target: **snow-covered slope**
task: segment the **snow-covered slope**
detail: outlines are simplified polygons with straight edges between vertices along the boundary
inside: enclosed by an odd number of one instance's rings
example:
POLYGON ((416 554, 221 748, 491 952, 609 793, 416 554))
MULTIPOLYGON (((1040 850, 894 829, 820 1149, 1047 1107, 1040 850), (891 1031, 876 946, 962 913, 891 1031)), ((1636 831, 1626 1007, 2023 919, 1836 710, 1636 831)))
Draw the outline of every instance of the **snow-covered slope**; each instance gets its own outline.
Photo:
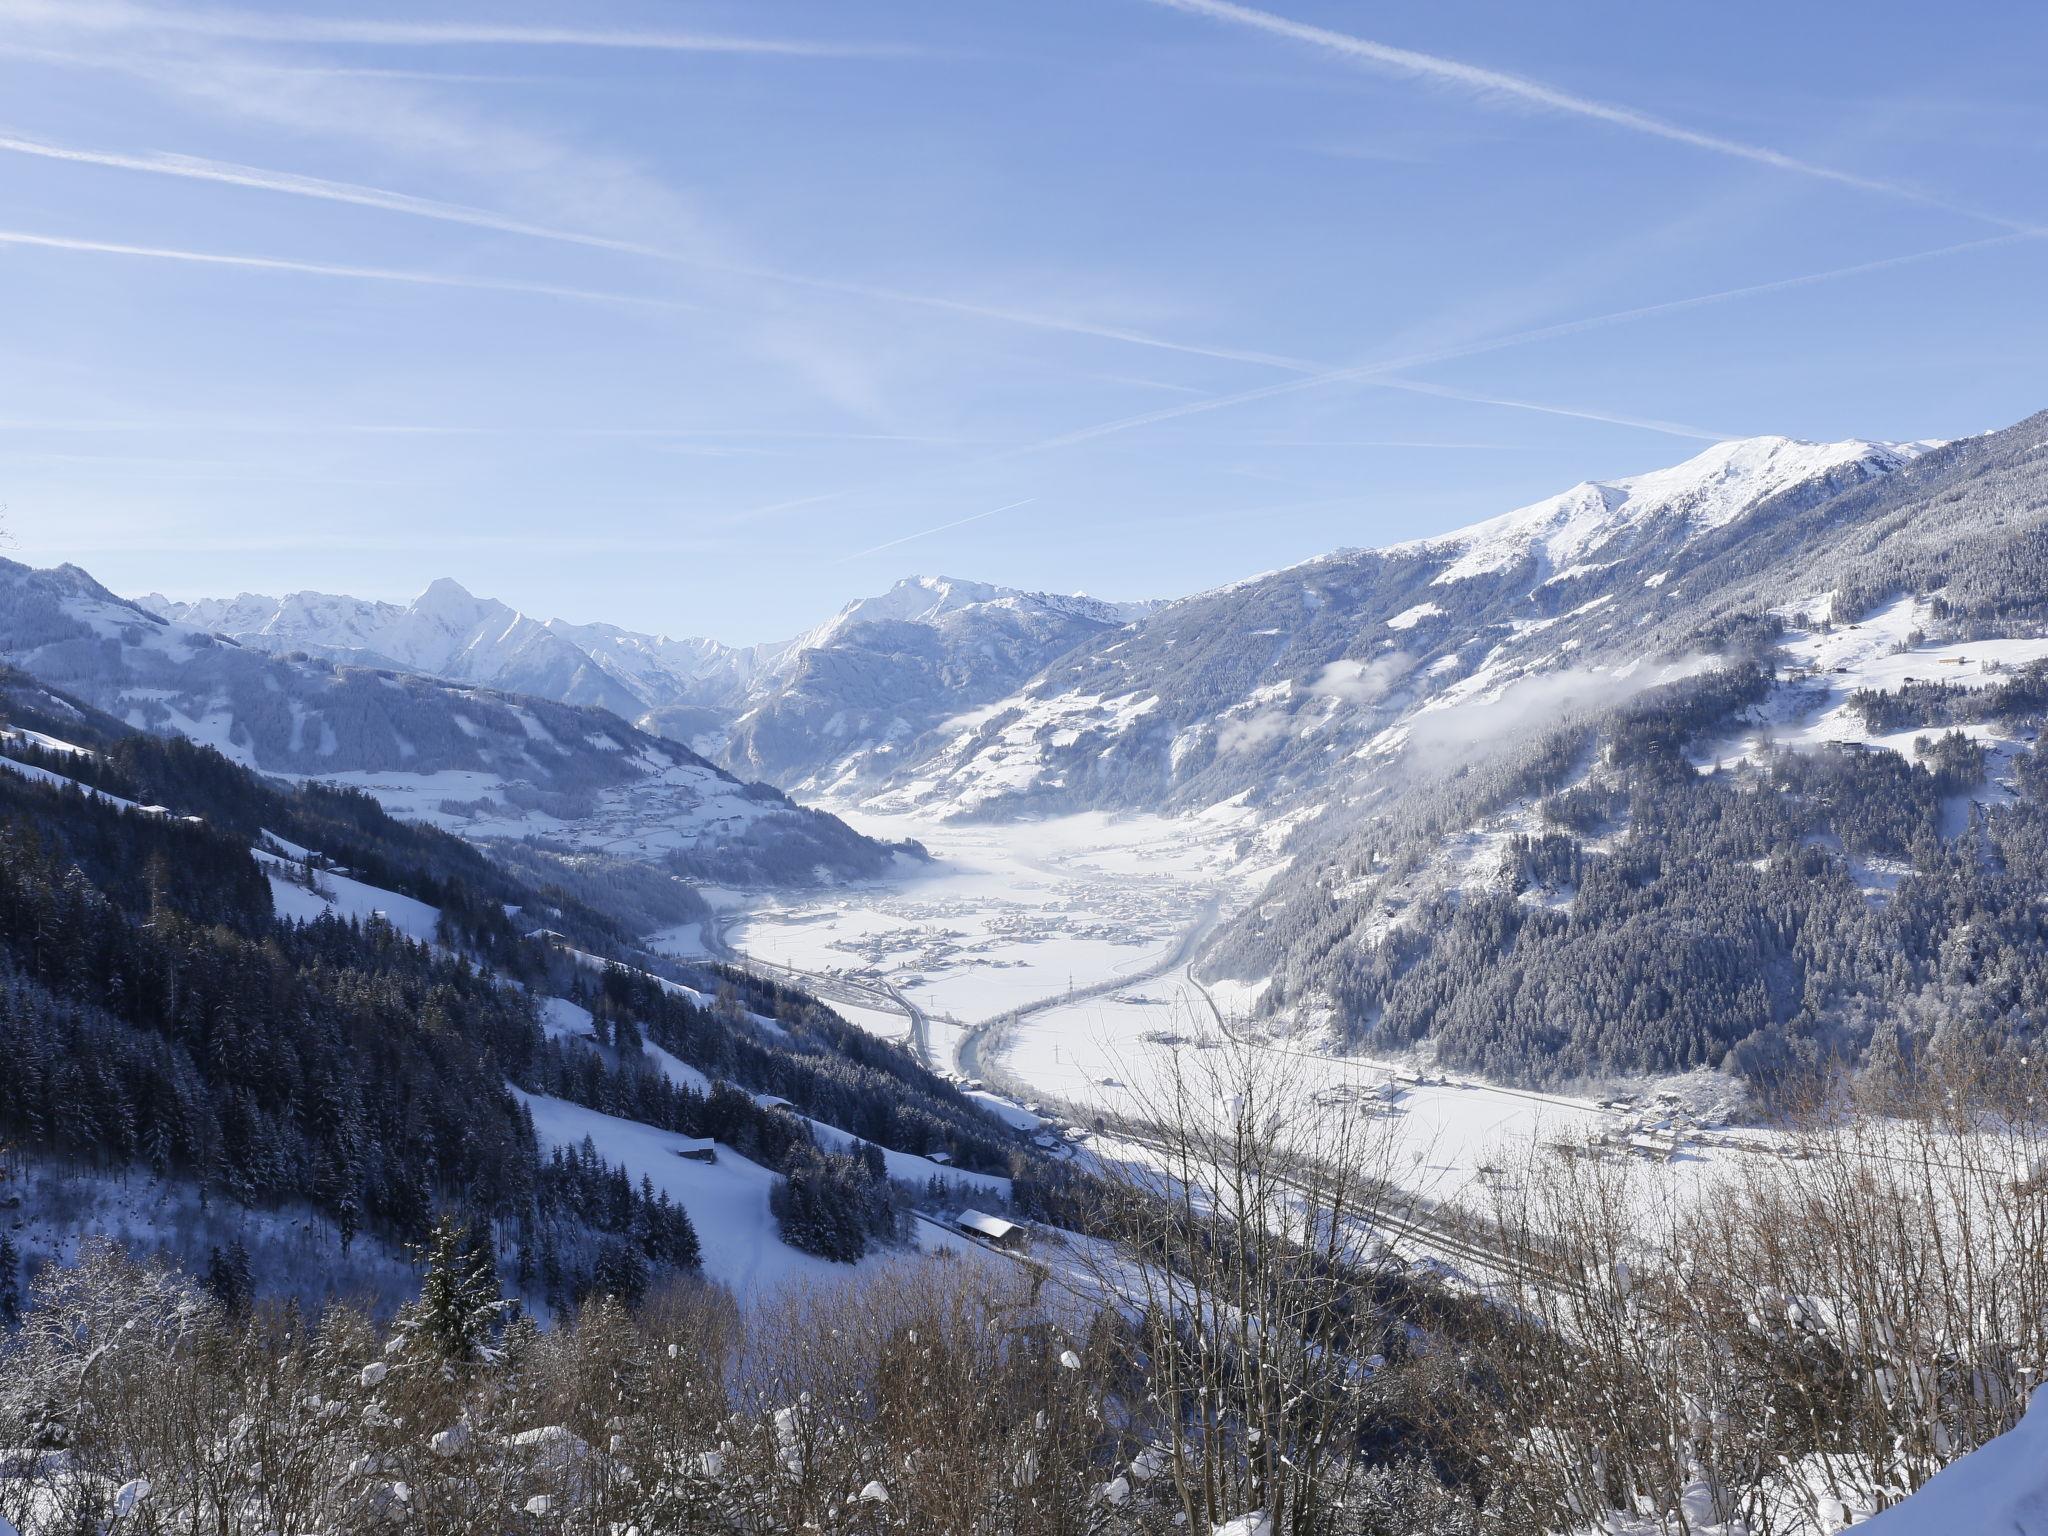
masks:
POLYGON ((913 577, 877 596, 852 602, 831 620, 796 640, 750 688, 746 708, 731 725, 721 759, 735 770, 789 786, 846 792, 885 773, 947 719, 1003 695, 1058 656, 1117 631, 1155 606, 1022 591, 947 578, 913 577))
MULTIPOLYGON (((740 781, 678 744, 638 730, 606 711, 300 655, 276 655, 146 611, 111 594, 75 566, 43 571, 0 561, 0 658, 136 727, 185 735, 265 774, 330 781, 365 789, 398 814, 476 838, 533 838, 655 860, 677 870, 748 884, 875 873, 895 856, 828 815, 800 808, 774 789, 740 781)), ((422 645, 437 631, 449 646, 470 646, 476 609, 456 590, 438 590, 401 628, 422 645)))
POLYGON ((2022 1536, 2048 1536, 2048 1393, 2037 1393, 2020 1426, 1953 1463, 1901 1504, 1855 1527, 1860 1536, 2022 1536))
POLYGON ((1457 556, 1434 580, 1439 586, 1495 572, 1534 558, 1548 576, 1582 567, 1619 541, 1664 517, 1682 520, 1689 534, 1721 529, 1777 494, 1849 471, 1857 475, 1886 472, 1920 455, 1934 444, 1877 443, 1854 440, 1816 445, 1775 435, 1719 443, 1680 465, 1605 482, 1583 482, 1562 493, 1456 532, 1389 548, 1388 554, 1416 550, 1457 556))
POLYGON ((493 598, 480 598, 444 577, 406 605, 306 591, 275 599, 255 594, 180 603, 153 594, 138 601, 157 614, 275 653, 302 651, 330 659, 460 680, 631 715, 676 695, 678 665, 684 679, 697 676, 718 658, 705 652, 706 641, 668 641, 647 635, 583 635, 578 628, 544 624, 493 598))
POLYGON ((154 593, 137 601, 146 610, 275 654, 297 652, 341 662, 407 671, 611 710, 740 772, 788 787, 831 783, 888 756, 958 710, 1001 695, 1068 649, 1142 616, 1152 605, 1107 602, 1081 595, 1035 593, 942 577, 910 577, 881 594, 854 601, 821 625, 790 641, 738 648, 707 639, 648 635, 609 624, 535 620, 496 600, 476 597, 446 577, 405 605, 310 592, 177 603, 154 593))
POLYGON ((966 711, 896 759, 889 782, 868 794, 881 809, 1036 815, 1060 809, 1192 809, 1247 795, 1252 804, 1281 810, 1350 799, 1383 762, 1418 742, 1453 744, 1483 705, 1522 715, 1532 703, 1622 695, 1662 676, 1664 663, 1648 663, 1632 638, 1713 586, 1725 552, 1850 489, 1887 478, 1924 457, 1927 444, 1810 443, 1768 436, 1717 445, 1678 466, 1575 488, 1460 531, 1377 550, 1346 551, 1180 601, 1064 655, 1009 695, 966 711))

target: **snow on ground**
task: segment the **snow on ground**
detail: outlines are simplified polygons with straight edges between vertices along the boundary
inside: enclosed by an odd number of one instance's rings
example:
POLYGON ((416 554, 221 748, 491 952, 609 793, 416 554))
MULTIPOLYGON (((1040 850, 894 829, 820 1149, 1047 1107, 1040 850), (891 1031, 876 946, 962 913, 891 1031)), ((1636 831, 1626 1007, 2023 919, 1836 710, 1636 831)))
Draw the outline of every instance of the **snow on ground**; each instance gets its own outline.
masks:
POLYGON ((1415 605, 1386 620, 1386 628, 1393 630, 1403 630, 1412 628, 1425 619, 1442 614, 1444 610, 1433 601, 1427 601, 1415 605))
MULTIPOLYGON (((1118 818, 1092 813, 1021 824, 961 825, 835 808, 870 836, 918 837, 936 854, 938 863, 894 879, 817 894, 763 898, 733 919, 726 933, 731 944, 755 961, 893 987, 936 1018, 933 1044, 941 1046, 947 1018, 973 1023, 1069 989, 1087 987, 1145 967, 1172 946, 1219 890, 1249 895, 1255 883, 1244 875, 1234 850, 1243 812, 1176 821, 1154 816, 1118 818)), ((902 1023, 891 1015, 889 1029, 900 1035, 902 1023)))
POLYGON ((404 1255, 368 1234, 359 1235, 345 1256, 331 1219, 305 1205, 291 1204, 274 1209, 247 1208, 214 1192, 210 1197, 191 1181, 154 1178, 146 1168, 89 1169, 15 1149, 16 1175, 6 1186, 22 1203, 6 1213, 5 1227, 30 1273, 43 1262, 75 1264, 80 1243, 95 1236, 113 1239, 138 1256, 168 1255, 192 1275, 203 1272, 211 1251, 240 1241, 251 1256, 252 1271, 265 1291, 315 1307, 336 1295, 368 1299, 387 1307, 418 1294, 418 1274, 404 1255))
POLYGON ((932 762, 927 774, 875 800, 876 807, 902 815, 925 806, 936 814, 959 814, 1038 784, 1047 770, 1047 749, 1070 746, 1088 732, 1118 735, 1159 706, 1159 697, 1135 693, 1106 697, 1070 691, 1052 696, 1023 698, 992 740, 985 740, 980 729, 961 731, 932 762))
MULTIPOLYGON (((1106 988, 1026 1015, 984 1044, 984 1063, 1048 1099, 1081 1111, 1139 1112, 1159 1088, 1174 1053, 1215 1051, 1226 1040, 1204 996, 1177 970, 1121 985, 1170 957, 1211 893, 1248 898, 1262 873, 1239 862, 1233 845, 1239 826, 1227 815, 1178 821, 1086 815, 1002 826, 936 823, 849 813, 872 836, 921 838, 939 858, 928 874, 808 896, 775 897, 731 915, 727 939, 754 960, 895 987, 929 1014, 930 1045, 939 1065, 951 1065, 962 1026, 997 1019, 1025 1004, 1106 988)), ((1614 1132, 1626 1118, 1586 1100, 1466 1083, 1407 1084, 1383 1120, 1405 1185, 1431 1199, 1477 1198, 1488 1171, 1534 1139, 1582 1142, 1596 1132, 1614 1132)), ((1307 1087, 1332 1113, 1352 1114, 1405 1064, 1385 1060, 1332 1056, 1299 1042, 1272 1040, 1265 1047, 1300 1064, 1307 1087)), ((1234 1031, 1260 995, 1257 984, 1224 984, 1214 993, 1234 1031)), ((1006 1101, 988 1106, 1012 1124, 1032 1130, 1040 1119, 1006 1101)), ((1688 1176, 1717 1153, 1702 1150, 1675 1164, 1688 1176)), ((1489 844, 1474 856, 1488 875, 1498 861, 1489 844)))
MULTIPOLYGON (((1206 999, 1178 970, 1118 985, 1169 958, 1211 892, 1248 897, 1259 875, 1236 861, 1232 819, 1076 816, 1023 824, 964 825, 863 816, 850 813, 872 835, 926 839, 940 861, 929 874, 815 895, 772 898, 732 916, 727 937, 751 959, 890 985, 928 1012, 931 1052, 941 1065, 952 1064, 962 1025, 997 1019, 1022 1005, 1103 987, 1105 991, 1028 1014, 984 1044, 983 1062, 1046 1098, 1082 1111, 1139 1112, 1157 1092, 1173 1053, 1215 1051, 1225 1040, 1206 999)), ((1581 1141, 1624 1120, 1588 1101, 1473 1084, 1409 1084, 1383 1119, 1408 1186, 1433 1199, 1475 1196, 1487 1170, 1534 1139, 1581 1141)), ((1403 1065, 1384 1060, 1338 1057, 1279 1039, 1266 1047, 1300 1064, 1309 1092, 1321 1095, 1330 1111, 1352 1114, 1403 1065)), ((1234 1030, 1262 990, 1255 984, 1224 984, 1215 994, 1234 1030)), ((1006 1100, 988 1106, 1009 1123, 1035 1130, 1041 1119, 1006 1100)))
POLYGON ((909 1039, 911 1032, 911 1020, 906 1013, 894 1010, 867 1007, 833 998, 822 999, 831 1010, 859 1028, 882 1039, 903 1043, 909 1039))
POLYGON ((330 872, 316 872, 314 887, 309 889, 295 878, 301 866, 258 848, 251 854, 264 869, 271 886, 274 908, 280 916, 308 922, 330 912, 341 918, 365 921, 379 913, 400 932, 419 942, 436 943, 439 926, 440 910, 415 899, 330 872))
MULTIPOLYGON (((1798 671, 1776 687, 1764 705, 1752 711, 1750 728, 1693 756, 1700 769, 1758 756, 1766 740, 1775 748, 1812 749, 1834 742, 1879 747, 1911 758, 1916 737, 1945 734, 1946 729, 1917 728, 1895 733, 1872 732, 1848 701, 1860 690, 1896 692, 1908 682, 1939 683, 1974 690, 1995 686, 2026 664, 2048 658, 2048 637, 2002 638, 1914 644, 1914 638, 1937 623, 1926 601, 1906 594, 1895 598, 1854 623, 1829 629, 1801 628, 1788 631, 1781 644, 1798 671)), ((1994 752, 2008 756, 2019 743, 1995 726, 1972 723, 1959 728, 1994 752)), ((1785 612, 1788 619, 1825 610, 1829 599, 1821 594, 1785 612)))
MULTIPOLYGON (((743 837, 758 821, 794 815, 786 805, 753 797, 742 784, 699 764, 650 761, 651 753, 635 761, 648 770, 644 775, 595 791, 588 812, 571 820, 511 802, 503 774, 478 770, 447 769, 424 773, 382 769, 303 775, 265 767, 273 776, 356 788, 371 794, 390 815, 475 839, 540 837, 578 848, 599 850, 625 857, 648 859, 743 837)), ((174 721, 185 734, 201 733, 204 724, 174 721)))
POLYGON ((588 1010, 570 1000, 554 996, 538 998, 536 1005, 543 1031, 551 1039, 590 1039, 594 1032, 594 1018, 588 1010))
POLYGON ((96 755, 88 749, 25 727, 0 727, 0 741, 14 742, 59 754, 90 757, 96 755))
POLYGON ((1041 1129, 1048 1123, 1045 1118, 1003 1096, 984 1089, 967 1091, 965 1095, 1004 1123, 1021 1130, 1034 1131, 1041 1129))
MULTIPOLYGON (((880 1148, 890 1178, 907 1182, 922 1188, 935 1178, 964 1190, 992 1192, 1008 1201, 1013 1181, 1005 1177, 962 1170, 938 1163, 918 1155, 880 1148)), ((858 1144, 861 1138, 820 1121, 802 1117, 813 1131, 820 1146, 830 1151, 844 1151, 858 1144)))
POLYGON ((1584 563, 1620 533, 1664 517, 1681 517, 1697 532, 1725 526, 1775 494, 1863 462, 1888 469, 1920 455, 1924 445, 1849 441, 1819 444, 1768 435, 1719 443, 1679 465, 1604 482, 1584 482, 1556 495, 1455 532, 1390 546, 1389 551, 1457 551, 1457 557, 1431 584, 1445 585, 1500 570, 1532 554, 1553 570, 1584 563))
MULTIPOLYGON (((542 1030, 552 1039, 595 1041, 594 1018, 588 1010, 568 999, 550 996, 536 999, 542 1030)), ((706 1074, 650 1040, 643 1039, 641 1049, 646 1062, 676 1086, 708 1096, 711 1090, 711 1081, 706 1074)))
POLYGON ((99 800, 122 810, 135 811, 143 809, 132 801, 116 796, 43 768, 0 756, 0 770, 12 772, 34 781, 62 788, 67 787, 75 788, 89 798, 99 800))
MULTIPOLYGON (((1494 1170, 1514 1166, 1532 1145, 1562 1142, 1581 1146, 1597 1134, 1612 1137, 1668 1113, 1650 1107, 1618 1112, 1586 1098, 1522 1090, 1418 1071, 1411 1064, 1387 1058, 1338 1055, 1301 1042, 1266 1036, 1226 1010, 1227 1036, 1198 989, 1177 973, 1122 994, 1032 1014, 1004 1035, 998 1050, 1003 1070, 1084 1114, 1101 1109, 1146 1120, 1166 1109, 1175 1062, 1194 1084, 1209 1070, 1230 1074, 1236 1068, 1223 1054, 1232 1038, 1273 1058, 1280 1080, 1327 1115, 1373 1120, 1368 1142, 1389 1178, 1424 1199, 1479 1208, 1494 1170)), ((1668 1166, 1675 1178, 1688 1183, 1765 1144, 1759 1136, 1722 1131, 1691 1142, 1668 1166)))
POLYGON ((262 829, 260 834, 263 846, 276 853, 296 861, 314 860, 318 862, 322 857, 316 851, 291 841, 268 829, 262 829))
POLYGON ((1966 1532, 1995 1536, 2048 1536, 2048 1392, 2037 1392, 2020 1426, 1948 1466, 1909 1499, 1855 1528, 1868 1536, 1966 1536, 1966 1532))
POLYGON ((646 1058, 675 1086, 709 1097, 712 1086, 710 1078, 700 1070, 651 1041, 643 1041, 642 1050, 646 1058))
POLYGON ((655 932, 644 940, 647 947, 656 953, 682 960, 696 960, 708 958, 710 953, 704 942, 702 922, 691 922, 655 932))
MULTIPOLYGON (((680 1158, 678 1151, 702 1142, 516 1088, 510 1091, 531 1110, 543 1146, 579 1146, 587 1136, 607 1162, 624 1167, 636 1183, 643 1175, 687 1210, 701 1243, 704 1276, 729 1286, 744 1302, 799 1282, 834 1283, 847 1277, 850 1268, 800 1251, 781 1242, 768 1202, 777 1174, 720 1144, 717 1163, 705 1164, 680 1158)), ((915 1224, 919 1247, 981 1251, 927 1224, 915 1224)), ((863 1263, 889 1263, 886 1254, 863 1263)))

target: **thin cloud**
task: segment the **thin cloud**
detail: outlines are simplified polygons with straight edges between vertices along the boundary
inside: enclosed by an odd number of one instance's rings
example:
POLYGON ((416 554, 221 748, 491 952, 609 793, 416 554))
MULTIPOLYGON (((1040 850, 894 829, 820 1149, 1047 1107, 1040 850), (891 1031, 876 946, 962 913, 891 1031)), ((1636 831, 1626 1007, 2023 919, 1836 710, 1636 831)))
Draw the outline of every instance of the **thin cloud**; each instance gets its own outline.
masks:
POLYGON ((1539 451, 1543 445, 1485 441, 1428 440, 1414 439, 1317 439, 1259 438, 1236 446, 1266 449, 1386 449, 1440 451, 1539 451))
POLYGON ((1318 372, 1316 363, 1276 353, 1175 340, 1132 328, 747 264, 710 261, 650 243, 604 236, 521 219, 487 209, 380 188, 174 153, 136 154, 80 148, 17 135, 0 135, 0 152, 223 185, 364 207, 403 215, 655 259, 705 271, 878 302, 919 307, 987 321, 1304 374, 1318 372))
POLYGON ((193 265, 278 272, 354 280, 518 294, 682 312, 701 312, 701 306, 669 300, 540 283, 398 269, 192 250, 174 247, 138 245, 24 231, 0 230, 0 245, 173 262, 193 265))
POLYGON ((1640 417, 1586 408, 1565 407, 1453 389, 1449 387, 1402 379, 1383 379, 1375 381, 1378 386, 1435 397, 1622 426, 1707 442, 1723 442, 1741 434, 1707 429, 1661 419, 1640 417))
POLYGON ((582 233, 521 220, 489 210, 361 185, 173 153, 130 154, 81 148, 13 135, 0 135, 0 151, 31 157, 213 183, 353 205, 502 232, 632 254, 660 256, 668 253, 644 244, 582 233))
MULTIPOLYGON (((1387 384, 1385 376, 1433 365, 1757 296, 1825 283, 1924 261, 2036 239, 2048 231, 2027 230, 1887 258, 1566 321, 1418 353, 1317 373, 1087 426, 1009 451, 1004 456, 1047 451, 1174 420, 1330 385, 1353 382, 1408 388, 1408 381, 1387 384)), ((1704 435, 1693 428, 1678 428, 1678 436, 1704 435)), ((1678 425, 1666 423, 1650 429, 1663 431, 1678 425)))
POLYGON ((0 418, 0 432, 118 434, 170 431, 265 435, 380 435, 439 437, 522 436, 558 436, 668 441, 703 439, 964 445, 975 440, 943 435, 730 427, 635 427, 585 426, 559 423, 453 424, 402 422, 352 422, 324 419, 302 421, 168 417, 152 419, 97 418, 93 419, 0 418))
POLYGON ((1149 0, 1153 4, 1279 36, 1398 76, 1460 87, 1487 101, 1511 100, 1807 177, 1940 208, 2018 230, 2033 228, 2019 221, 1957 205, 1909 184, 1850 172, 1752 143, 1698 130, 1631 108, 1585 96, 1521 76, 1418 51, 1396 47, 1295 20, 1228 0, 1149 0))
POLYGON ((842 556, 835 563, 844 563, 888 550, 910 542, 990 518, 1029 504, 1037 498, 1025 498, 1018 501, 906 535, 842 556))
POLYGON ((491 46, 570 48, 808 58, 878 59, 917 56, 925 51, 904 45, 748 36, 693 31, 613 29, 259 14, 224 10, 184 11, 92 0, 11 0, 0 9, 19 20, 52 22, 99 31, 141 30, 238 42, 406 47, 491 46))
MULTIPOLYGON (((1389 381, 1386 376, 1412 369, 1761 295, 1838 280, 1913 263, 2040 238, 2046 231, 2023 231, 1601 314, 1424 352, 1314 374, 1108 421, 996 452, 948 468, 974 468, 1091 441, 1161 423, 1336 384, 1355 382, 1395 388, 1415 388, 1417 380, 1389 381)), ((1581 416, 1695 439, 1715 436, 1701 428, 1551 407, 1551 413, 1581 416)), ((748 516, 828 502, 897 484, 909 477, 897 476, 878 482, 808 496, 744 515, 748 516)), ((1546 409, 1531 401, 1495 402, 1532 410, 1546 409)))

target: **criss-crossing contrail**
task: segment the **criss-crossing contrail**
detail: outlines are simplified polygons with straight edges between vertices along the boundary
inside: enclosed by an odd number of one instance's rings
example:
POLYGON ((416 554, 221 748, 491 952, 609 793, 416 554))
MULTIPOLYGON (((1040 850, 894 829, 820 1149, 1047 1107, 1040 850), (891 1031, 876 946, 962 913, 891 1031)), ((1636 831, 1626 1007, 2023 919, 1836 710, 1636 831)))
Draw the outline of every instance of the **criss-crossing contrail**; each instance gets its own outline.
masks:
MULTIPOLYGON (((1390 387, 1406 387, 1387 378, 1405 371, 1751 297, 1825 283, 1930 260, 2041 238, 2048 230, 2027 230, 1667 301, 1589 316, 1412 354, 1333 369, 1082 427, 999 454, 1004 457, 1047 451, 1170 421, 1341 383, 1388 383, 1390 387)), ((1677 435, 1707 435, 1685 427, 1677 435)), ((1676 423, 1650 429, 1665 430, 1676 423)))
POLYGON ((1398 378, 1384 378, 1372 381, 1376 386, 1440 398, 1628 427, 1706 442, 1723 442, 1741 434, 1709 429, 1657 418, 1643 417, 1586 408, 1569 407, 1493 395, 1398 378))
POLYGON ((1515 101, 1794 174, 1943 209, 2015 230, 2033 230, 2037 226, 1956 203, 1904 182, 1850 172, 1761 145, 1697 129, 1632 108, 1586 96, 1522 76, 1424 52, 1401 48, 1304 22, 1230 0, 1148 0, 1153 4, 1285 38, 1384 72, 1463 88, 1485 99, 1515 101))
POLYGON ((891 549, 906 543, 986 519, 1031 503, 1037 498, 1025 498, 1018 501, 896 538, 840 557, 835 563, 842 563, 891 549))
POLYGON ((83 148, 15 135, 0 135, 0 151, 29 157, 212 183, 364 207, 500 232, 630 254, 657 256, 667 254, 650 245, 525 221, 487 209, 421 197, 386 189, 175 153, 156 152, 137 154, 83 148))
POLYGON ((648 242, 613 237, 520 219, 497 211, 370 186, 175 153, 130 153, 83 148, 17 135, 0 135, 0 152, 339 203, 413 217, 654 259, 708 272, 888 304, 917 307, 1018 327, 1094 338, 1147 348, 1304 374, 1319 371, 1316 363, 1275 353, 1178 340, 1133 328, 756 265, 704 259, 648 242))

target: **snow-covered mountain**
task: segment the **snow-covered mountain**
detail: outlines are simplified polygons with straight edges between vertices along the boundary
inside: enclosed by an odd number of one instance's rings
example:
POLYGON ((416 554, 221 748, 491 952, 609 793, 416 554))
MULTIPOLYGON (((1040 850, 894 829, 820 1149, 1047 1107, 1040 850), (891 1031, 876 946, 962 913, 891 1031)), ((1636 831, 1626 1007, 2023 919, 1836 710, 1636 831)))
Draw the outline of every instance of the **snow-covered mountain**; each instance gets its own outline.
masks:
POLYGON ((912 577, 875 596, 851 602, 831 619, 790 641, 740 648, 707 639, 648 635, 609 624, 536 620, 443 577, 407 605, 302 591, 279 599, 253 594, 179 604, 154 593, 137 601, 150 612, 277 654, 299 652, 340 662, 413 672, 611 710, 745 774, 789 787, 818 786, 859 776, 941 721, 1010 690, 1065 650, 1141 616, 1153 606, 1012 589, 942 577, 912 577))
POLYGON ((796 788, 853 793, 917 751, 928 735, 947 720, 1005 694, 1057 657, 1120 630, 1157 605, 1035 593, 948 578, 913 577, 875 597, 854 601, 824 624, 798 638, 756 680, 724 740, 720 759, 735 770, 796 788))
POLYGON ((1549 579, 1588 571, 1590 562, 1625 539, 1663 520, 1674 520, 1687 537, 1728 526, 1770 498, 1799 487, 1831 483, 1846 471, 1855 476, 1886 472, 1938 445, 1877 443, 1855 440, 1817 444, 1772 435, 1722 442, 1676 466, 1604 482, 1583 482, 1560 494, 1451 533, 1389 547, 1388 554, 1415 550, 1456 553, 1457 558, 1433 579, 1441 586, 1533 561, 1549 579))
MULTIPOLYGON (((281 641, 276 655, 117 598, 75 566, 42 571, 0 560, 0 659, 135 726, 207 743, 244 766, 283 778, 313 778, 366 789, 392 812, 474 838, 528 838, 644 859, 684 872, 749 883, 875 873, 895 856, 830 816, 799 807, 771 787, 743 782, 675 742, 642 731, 600 708, 307 654, 281 641)), ((337 620, 322 633, 370 638, 452 663, 484 654, 485 606, 445 582, 400 616, 295 599, 272 610, 274 636, 321 618, 337 620)), ((503 630, 507 655, 533 654, 539 628, 503 630)))
POLYGON ((1275 810, 1339 800, 1407 741, 1443 741, 1458 728, 1448 711, 1534 690, 1623 693, 1662 673, 1637 642, 1645 627, 1688 606, 1713 585, 1720 552, 1850 488, 1885 478, 1920 458, 1930 445, 1859 442, 1813 444, 1769 436, 1719 444, 1675 467, 1573 489, 1460 531, 1380 549, 1346 551, 1170 604, 1133 627, 1072 651, 1010 694, 963 714, 900 760, 875 800, 886 807, 991 816, 1087 808, 1195 808, 1240 796, 1275 810))
POLYGON ((594 635, 596 655, 573 635, 530 618, 497 600, 477 598, 453 580, 443 577, 405 605, 307 591, 276 598, 246 593, 234 598, 175 603, 153 594, 138 601, 150 611, 276 654, 299 652, 329 659, 478 683, 575 704, 591 704, 631 716, 674 693, 671 669, 678 661, 693 675, 705 665, 699 656, 652 637, 630 636, 630 645, 605 645, 594 635))

